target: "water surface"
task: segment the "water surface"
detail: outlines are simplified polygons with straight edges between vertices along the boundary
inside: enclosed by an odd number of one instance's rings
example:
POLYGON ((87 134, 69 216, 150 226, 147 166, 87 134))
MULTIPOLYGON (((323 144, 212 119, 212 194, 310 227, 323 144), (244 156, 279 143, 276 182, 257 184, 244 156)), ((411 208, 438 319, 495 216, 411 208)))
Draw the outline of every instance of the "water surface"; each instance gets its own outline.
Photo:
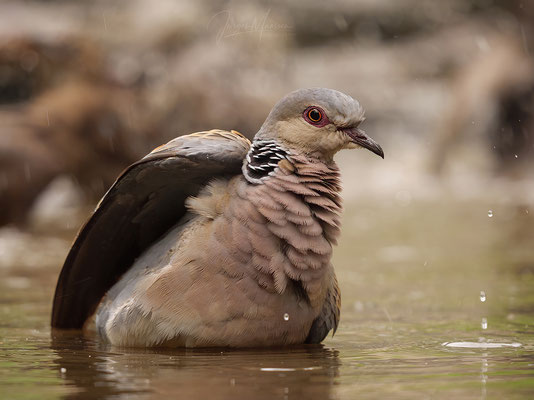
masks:
POLYGON ((106 347, 95 340, 74 335, 52 335, 48 326, 52 295, 59 270, 73 235, 73 231, 24 234, 3 230, 0 234, 0 396, 7 399, 100 398, 152 398, 167 396, 172 398, 323 399, 385 398, 534 398, 534 222, 528 206, 511 202, 452 201, 347 203, 342 237, 334 258, 342 291, 342 320, 336 335, 327 339, 322 345, 263 350, 129 350, 106 347))

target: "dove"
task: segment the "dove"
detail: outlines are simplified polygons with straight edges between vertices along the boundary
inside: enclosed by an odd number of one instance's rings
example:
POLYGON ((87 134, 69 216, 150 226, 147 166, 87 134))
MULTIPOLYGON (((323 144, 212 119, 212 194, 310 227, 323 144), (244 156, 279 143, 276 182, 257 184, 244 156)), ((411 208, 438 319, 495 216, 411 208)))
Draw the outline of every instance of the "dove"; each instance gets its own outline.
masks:
POLYGON ((338 91, 324 88, 306 88, 289 93, 276 104, 251 142, 236 131, 212 130, 181 136, 157 148, 125 170, 107 192, 74 241, 59 277, 53 304, 52 327, 56 329, 94 329, 103 341, 115 346, 135 347, 259 347, 319 343, 331 332, 336 332, 340 316, 340 291, 331 260, 334 246, 340 234, 340 215, 342 211, 340 171, 333 156, 342 149, 364 148, 384 158, 383 149, 360 128, 365 112, 358 101, 338 91))

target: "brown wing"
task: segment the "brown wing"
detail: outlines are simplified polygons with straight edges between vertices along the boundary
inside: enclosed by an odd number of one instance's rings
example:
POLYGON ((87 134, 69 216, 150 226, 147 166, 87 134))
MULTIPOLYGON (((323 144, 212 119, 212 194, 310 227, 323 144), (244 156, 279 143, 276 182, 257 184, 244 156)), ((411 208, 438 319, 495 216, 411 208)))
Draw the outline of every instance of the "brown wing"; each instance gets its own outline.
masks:
POLYGON ((337 279, 334 273, 332 271, 332 279, 321 314, 315 319, 308 335, 306 339, 306 343, 321 343, 331 330, 333 330, 333 335, 336 332, 340 316, 341 298, 337 279))
POLYGON ((250 143, 245 137, 234 131, 213 130, 179 137, 158 148, 125 170, 105 195, 92 215, 80 231, 69 252, 58 280, 53 304, 52 327, 66 329, 81 329, 86 319, 92 315, 103 296, 130 267, 135 259, 151 244, 180 220, 186 211, 184 203, 187 197, 197 194, 206 183, 214 178, 239 174, 250 143))

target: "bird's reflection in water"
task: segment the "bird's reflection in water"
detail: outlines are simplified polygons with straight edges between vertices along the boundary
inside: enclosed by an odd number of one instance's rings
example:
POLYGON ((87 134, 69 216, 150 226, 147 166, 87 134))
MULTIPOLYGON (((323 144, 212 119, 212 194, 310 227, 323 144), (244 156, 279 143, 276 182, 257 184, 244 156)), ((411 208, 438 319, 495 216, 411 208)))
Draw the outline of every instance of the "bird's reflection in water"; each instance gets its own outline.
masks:
POLYGON ((293 398, 320 399, 331 398, 332 387, 340 365, 337 350, 318 345, 286 348, 233 350, 228 349, 120 349, 104 346, 90 339, 75 334, 53 333, 52 347, 57 355, 56 362, 66 384, 74 390, 64 397, 68 399, 91 398, 115 398, 127 395, 136 398, 147 398, 163 396, 218 399, 235 398, 256 399, 289 399, 293 398))

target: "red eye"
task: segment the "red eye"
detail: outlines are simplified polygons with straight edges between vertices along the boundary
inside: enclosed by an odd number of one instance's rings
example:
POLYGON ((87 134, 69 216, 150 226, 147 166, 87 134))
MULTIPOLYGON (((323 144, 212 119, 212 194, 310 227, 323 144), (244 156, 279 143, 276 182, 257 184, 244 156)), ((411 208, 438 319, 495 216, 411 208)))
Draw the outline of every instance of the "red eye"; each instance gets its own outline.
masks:
POLYGON ((327 118, 325 113, 320 107, 312 106, 306 109, 303 113, 303 118, 309 123, 313 125, 318 127, 322 127, 328 124, 329 122, 328 118, 327 118))

